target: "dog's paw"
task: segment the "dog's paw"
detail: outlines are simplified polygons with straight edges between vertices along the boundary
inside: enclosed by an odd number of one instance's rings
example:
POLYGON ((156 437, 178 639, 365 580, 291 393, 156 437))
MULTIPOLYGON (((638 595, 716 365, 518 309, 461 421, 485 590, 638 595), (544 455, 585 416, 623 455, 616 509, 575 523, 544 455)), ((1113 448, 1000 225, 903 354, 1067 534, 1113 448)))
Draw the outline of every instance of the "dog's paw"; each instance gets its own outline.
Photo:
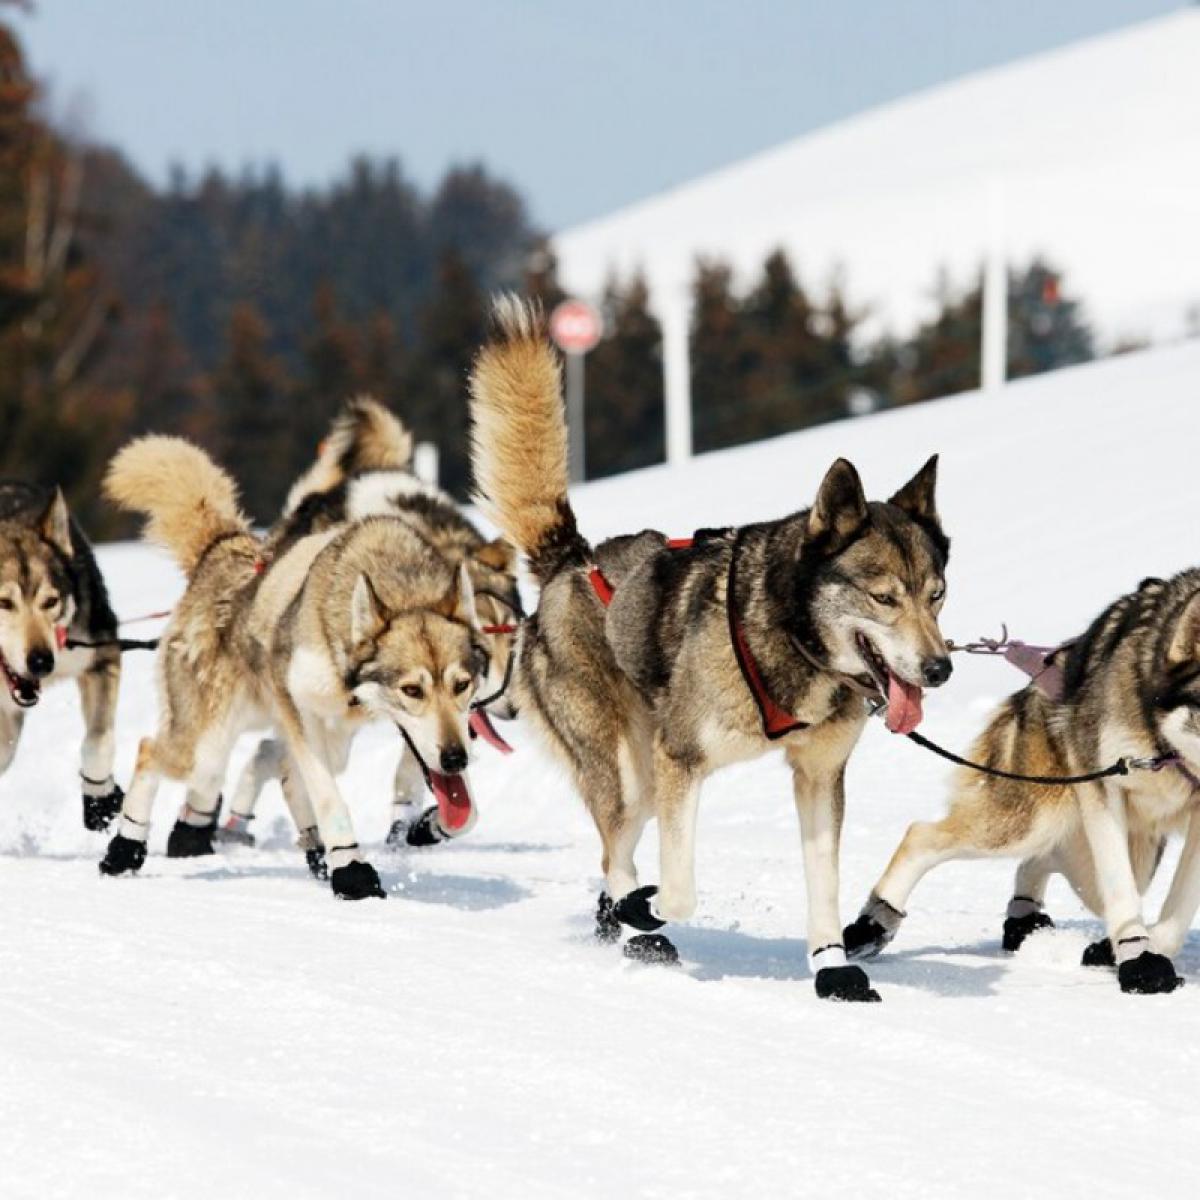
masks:
POLYGON ((83 824, 86 829, 93 832, 105 832, 113 820, 120 814, 125 794, 119 786, 114 785, 112 792, 99 796, 82 795, 82 814, 83 824))
POLYGON ((448 836, 444 831, 438 819, 438 808, 430 805, 415 821, 408 825, 405 834, 405 844, 411 847, 428 847, 448 840, 448 836))
POLYGON ((640 963, 654 965, 677 965, 679 961, 679 954, 673 943, 665 935, 654 933, 643 933, 631 937, 623 947, 623 953, 627 958, 640 963))
POLYGON ((321 845, 305 849, 305 857, 307 868, 314 879, 326 882, 329 878, 329 872, 324 849, 321 845))
POLYGON ((642 932, 651 933, 663 927, 667 923, 654 914, 651 907, 651 899, 658 893, 658 888, 652 884, 633 890, 614 904, 613 909, 614 915, 619 922, 642 932))
POLYGON ((185 858, 211 855, 215 853, 214 842, 215 823, 203 826, 192 825, 178 819, 169 834, 166 852, 167 858, 185 858))
POLYGON ((815 974, 815 988, 818 998, 846 1002, 880 1002, 881 997, 871 986, 868 976, 860 967, 853 965, 822 967, 815 974))
POLYGON ((330 873, 329 879, 333 892, 338 898, 346 900, 359 900, 367 898, 386 898, 379 876, 372 865, 363 861, 354 861, 344 866, 336 868, 330 873))
POLYGON ((1085 967, 1098 968, 1115 968, 1116 962, 1111 943, 1107 937, 1088 945, 1083 952, 1080 964, 1085 967))
POLYGON ((105 854, 99 865, 100 872, 105 875, 114 876, 137 871, 143 866, 146 856, 146 846, 144 842, 117 834, 110 841, 105 854))
POLYGON ((1135 958, 1124 961, 1118 967, 1118 979, 1122 992, 1134 994, 1163 994, 1172 992, 1184 984, 1184 980, 1176 974, 1171 959, 1147 949, 1135 958))
POLYGON ((843 944, 847 958, 854 960, 869 959, 879 954, 893 939, 894 931, 888 930, 872 917, 864 913, 843 929, 843 944))
POLYGON ((231 816, 225 824, 218 826, 213 832, 213 844, 223 846, 253 848, 256 844, 256 838, 249 828, 247 819, 231 816))
POLYGON ((1035 911, 1019 917, 1007 917, 1003 923, 1002 947, 1005 952, 1016 952, 1030 935, 1040 930, 1055 927, 1052 919, 1045 912, 1035 911))
POLYGON ((598 898, 595 914, 594 936, 597 941, 603 944, 613 944, 619 941, 621 936, 621 924, 615 913, 615 906, 608 892, 601 892, 598 898))

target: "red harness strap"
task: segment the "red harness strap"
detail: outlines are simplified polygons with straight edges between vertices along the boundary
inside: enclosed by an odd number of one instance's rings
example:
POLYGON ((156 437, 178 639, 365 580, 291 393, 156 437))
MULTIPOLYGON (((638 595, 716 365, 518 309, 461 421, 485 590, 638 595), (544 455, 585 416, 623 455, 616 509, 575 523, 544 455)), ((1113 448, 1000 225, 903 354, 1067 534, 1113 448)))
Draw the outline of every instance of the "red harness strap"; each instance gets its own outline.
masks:
POLYGON ((607 608, 613 599, 614 591, 612 586, 597 566, 593 566, 589 571, 588 578, 591 585, 602 605, 607 608))
MULTIPOLYGON (((774 701, 769 694, 735 611, 736 558, 737 542, 735 538, 727 583, 727 612, 731 641, 738 666, 759 712, 764 736, 769 740, 776 740, 796 731, 807 728, 809 723, 800 721, 774 701)), ((588 574, 589 581, 602 605, 607 607, 612 603, 614 588, 597 566, 592 566, 588 574)), ((667 539, 666 546, 671 549, 687 549, 693 546, 694 538, 667 539)))

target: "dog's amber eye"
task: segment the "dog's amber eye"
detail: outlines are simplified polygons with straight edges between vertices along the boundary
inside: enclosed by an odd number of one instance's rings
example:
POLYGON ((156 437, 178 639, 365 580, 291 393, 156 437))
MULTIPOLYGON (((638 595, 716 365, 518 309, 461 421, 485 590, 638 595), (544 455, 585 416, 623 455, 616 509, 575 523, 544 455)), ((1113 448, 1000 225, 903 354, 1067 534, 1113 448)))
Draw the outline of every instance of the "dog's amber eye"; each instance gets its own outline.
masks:
POLYGON ((420 686, 414 685, 403 685, 401 690, 404 695, 415 700, 419 700, 423 698, 423 692, 420 686))
POLYGON ((466 679, 460 679, 453 684, 453 691, 455 695, 461 695, 470 687, 470 680, 466 679))
POLYGON ((0 597, 0 611, 15 611, 15 606, 13 601, 6 597, 0 597))
POLYGON ((898 602, 895 596, 887 593, 872 593, 871 596, 875 602, 884 607, 895 607, 898 602))
POLYGON ((44 599, 41 606, 43 609, 48 611, 54 608, 59 604, 60 600, 59 596, 56 594, 52 594, 44 599))
POLYGON ((930 602, 935 604, 939 602, 944 598, 945 592, 945 588, 937 588, 930 596, 930 602))

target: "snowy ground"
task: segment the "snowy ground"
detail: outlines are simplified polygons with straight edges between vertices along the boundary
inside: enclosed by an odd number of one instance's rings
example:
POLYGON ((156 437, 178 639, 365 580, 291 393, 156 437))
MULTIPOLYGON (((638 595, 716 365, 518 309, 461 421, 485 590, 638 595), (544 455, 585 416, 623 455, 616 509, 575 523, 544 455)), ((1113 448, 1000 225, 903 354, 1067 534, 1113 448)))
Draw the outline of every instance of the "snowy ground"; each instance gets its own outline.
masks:
MULTIPOLYGON (((951 864, 922 884, 894 950, 870 969, 885 1003, 861 1008, 817 1002, 806 963, 801 856, 785 771, 772 759, 726 772, 708 785, 699 838, 700 912, 676 937, 684 962, 679 971, 634 966, 589 941, 589 913, 599 881, 595 836, 563 778, 517 728, 512 760, 481 751, 473 782, 484 816, 465 843, 407 856, 375 855, 391 897, 386 903, 340 904, 306 875, 275 793, 263 804, 261 849, 185 864, 161 856, 178 793, 162 793, 147 866, 138 879, 101 880, 95 866, 105 839, 81 830, 74 776, 80 724, 74 694, 62 688, 32 713, 16 765, 0 782, 0 1194, 4 1197, 327 1197, 356 1193, 414 1197, 712 1197, 838 1194, 885 1197, 1194 1196, 1200 1020, 1200 935, 1193 934, 1179 961, 1192 986, 1169 997, 1123 997, 1110 978, 1075 965, 1098 928, 1060 885, 1049 896, 1060 927, 1009 958, 998 949, 1009 864, 951 864)), ((901 483, 932 449, 944 452, 942 509, 955 544, 945 628, 958 639, 1009 626, 1034 642, 1071 634, 1121 588, 1196 560, 1193 460, 1200 427, 1200 345, 1098 365, 1015 386, 1001 404, 970 397, 847 424, 585 488, 578 499, 585 529, 598 535, 653 523, 672 530, 775 514, 807 502, 822 469, 837 452, 854 458, 875 496, 901 483)), ((843 875, 844 915, 852 916, 910 819, 939 811, 946 773, 938 761, 873 726, 851 764, 843 875)), ((972 661, 927 706, 926 733, 963 746, 993 699, 1019 682, 1004 664, 972 661)), ((101 555, 120 613, 131 615, 168 605, 179 589, 174 569, 142 547, 110 547, 101 555)), ((382 730, 362 738, 347 776, 364 842, 381 843, 395 739, 382 730)), ((155 713, 148 655, 130 655, 121 706, 119 776, 127 782, 136 743, 155 713)), ((647 878, 656 877, 652 832, 641 855, 647 878)))

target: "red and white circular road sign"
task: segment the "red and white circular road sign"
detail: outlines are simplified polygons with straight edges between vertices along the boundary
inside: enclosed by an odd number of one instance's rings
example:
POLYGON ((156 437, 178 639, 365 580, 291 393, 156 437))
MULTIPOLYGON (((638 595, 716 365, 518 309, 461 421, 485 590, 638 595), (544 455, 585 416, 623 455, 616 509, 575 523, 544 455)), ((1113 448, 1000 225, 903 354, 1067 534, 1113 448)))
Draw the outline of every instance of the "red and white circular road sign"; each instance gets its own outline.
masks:
POLYGON ((576 299, 568 299, 556 306, 550 317, 549 332, 556 345, 566 354, 586 354, 596 346, 603 334, 603 324, 600 312, 589 303, 576 299))

